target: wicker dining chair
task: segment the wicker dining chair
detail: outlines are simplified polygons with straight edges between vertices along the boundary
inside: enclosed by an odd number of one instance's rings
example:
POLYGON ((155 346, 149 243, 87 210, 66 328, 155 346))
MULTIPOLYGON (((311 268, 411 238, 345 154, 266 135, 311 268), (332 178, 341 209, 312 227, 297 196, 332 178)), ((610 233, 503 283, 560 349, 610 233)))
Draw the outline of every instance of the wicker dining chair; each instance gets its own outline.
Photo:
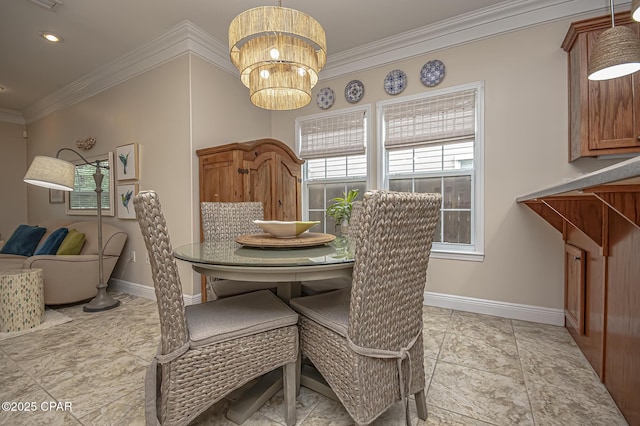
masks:
POLYGON ((369 424, 396 402, 402 400, 409 423, 408 395, 414 394, 419 419, 427 419, 422 330, 422 308, 427 269, 432 242, 441 203, 441 195, 382 191, 365 192, 356 240, 352 288, 317 295, 292 299, 290 304, 299 314, 300 343, 302 355, 307 357, 322 375, 357 424, 369 424))
MULTIPOLYGON (((201 217, 204 241, 221 243, 234 242, 237 236, 249 234, 259 234, 263 232, 261 228, 252 221, 257 220, 263 220, 264 216, 263 206, 261 202, 201 202, 201 217)), ((275 288, 273 283, 261 283, 231 280, 221 280, 206 276, 206 290, 207 300, 214 300, 261 289, 275 288)))
POLYGON ((161 335, 158 351, 147 371, 145 387, 145 408, 147 425, 186 425, 212 405, 236 389, 257 377, 284 366, 285 418, 287 425, 295 424, 296 365, 298 346, 297 314, 271 292, 264 290, 185 307, 177 267, 158 195, 153 191, 142 191, 134 197, 134 208, 149 257, 159 312, 161 335))
MULTIPOLYGON (((351 288, 352 278, 333 278, 331 279, 327 279, 302 282, 302 286, 301 290, 304 295, 315 295, 334 290, 347 288, 351 288)), ((353 204, 350 222, 348 228, 347 235, 351 242, 352 246, 356 245, 353 242, 360 226, 360 217, 362 205, 362 201, 356 201, 353 204)))

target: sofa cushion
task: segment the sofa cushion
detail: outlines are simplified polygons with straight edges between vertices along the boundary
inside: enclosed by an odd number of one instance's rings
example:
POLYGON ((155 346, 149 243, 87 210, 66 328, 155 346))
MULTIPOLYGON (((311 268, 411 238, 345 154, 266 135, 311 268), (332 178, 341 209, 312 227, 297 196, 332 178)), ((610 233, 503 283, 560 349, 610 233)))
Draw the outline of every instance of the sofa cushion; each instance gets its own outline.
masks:
POLYGON ((52 232, 47 238, 43 244, 35 251, 34 255, 56 255, 59 248, 68 233, 68 228, 59 228, 52 232))
POLYGON ((60 245, 56 254, 59 255, 77 255, 80 253, 85 242, 85 234, 79 232, 75 229, 69 229, 66 236, 60 245))
POLYGON ((18 227, 7 241, 0 251, 0 253, 21 255, 26 256, 32 256, 40 240, 46 231, 46 228, 21 224, 18 227))

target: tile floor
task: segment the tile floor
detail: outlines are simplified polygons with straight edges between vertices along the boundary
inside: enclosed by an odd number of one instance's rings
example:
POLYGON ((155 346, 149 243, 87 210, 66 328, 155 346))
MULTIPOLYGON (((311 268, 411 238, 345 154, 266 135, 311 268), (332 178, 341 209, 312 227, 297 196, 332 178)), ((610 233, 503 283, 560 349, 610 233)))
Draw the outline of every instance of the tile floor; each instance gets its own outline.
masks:
MULTIPOLYGON (((424 307, 424 327, 429 417, 425 423, 415 417, 415 405, 411 403, 413 424, 441 425, 626 425, 610 396, 564 328, 431 307, 424 307)), ((35 402, 38 408, 35 412, 0 412, 0 425, 144 425, 143 386, 146 367, 155 352, 159 337, 157 306, 154 301, 128 295, 118 295, 123 304, 116 309, 99 313, 83 313, 81 305, 63 308, 61 312, 73 318, 70 322, 47 329, 0 341, 0 401, 35 402), (61 411, 41 409, 40 403, 60 402, 61 411), (64 403, 71 404, 71 411, 64 411, 64 403)), ((339 403, 302 388, 297 404, 298 424, 306 426, 353 425, 351 419, 339 403)), ((247 421, 245 425, 283 425, 281 393, 275 396, 247 421)), ((193 425, 233 425, 223 416, 229 401, 225 399, 200 416, 193 425)), ((401 405, 397 404, 376 421, 374 425, 402 425, 404 418, 401 405)))

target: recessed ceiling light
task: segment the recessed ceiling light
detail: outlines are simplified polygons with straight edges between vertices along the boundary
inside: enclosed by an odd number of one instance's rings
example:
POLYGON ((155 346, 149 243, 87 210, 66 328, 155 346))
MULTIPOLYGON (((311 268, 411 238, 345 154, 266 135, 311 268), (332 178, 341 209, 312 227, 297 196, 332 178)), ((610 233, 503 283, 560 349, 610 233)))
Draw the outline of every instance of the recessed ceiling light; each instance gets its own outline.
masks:
POLYGON ((34 3, 37 4, 37 5, 49 10, 54 11, 60 7, 63 3, 62 0, 30 0, 34 3))
POLYGON ((63 38, 60 36, 54 33, 46 31, 43 31, 38 34, 46 40, 53 43, 59 43, 63 42, 63 38))

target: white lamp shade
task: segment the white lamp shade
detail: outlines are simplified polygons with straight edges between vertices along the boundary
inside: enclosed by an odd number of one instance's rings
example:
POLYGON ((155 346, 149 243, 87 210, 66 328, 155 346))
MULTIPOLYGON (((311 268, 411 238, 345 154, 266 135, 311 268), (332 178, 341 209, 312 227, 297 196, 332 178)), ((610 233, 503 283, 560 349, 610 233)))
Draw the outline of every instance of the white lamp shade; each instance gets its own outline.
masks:
POLYGON ((633 0, 631 10, 632 19, 636 21, 640 22, 640 0, 633 0))
POLYGON ((74 178, 75 166, 71 163, 57 158, 42 156, 36 156, 24 177, 24 182, 34 185, 52 189, 67 191, 73 191, 74 187, 74 178))

